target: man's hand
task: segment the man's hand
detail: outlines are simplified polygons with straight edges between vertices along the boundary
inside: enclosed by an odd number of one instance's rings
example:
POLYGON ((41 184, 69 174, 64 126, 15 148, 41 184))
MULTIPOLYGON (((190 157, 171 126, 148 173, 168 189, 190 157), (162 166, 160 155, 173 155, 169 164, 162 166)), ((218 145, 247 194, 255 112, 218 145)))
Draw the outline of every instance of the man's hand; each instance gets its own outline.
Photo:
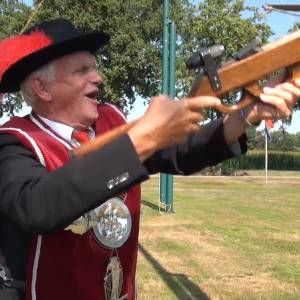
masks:
POLYGON ((300 96, 300 79, 296 79, 295 84, 287 83, 283 83, 279 84, 274 87, 265 87, 262 94, 260 96, 261 101, 256 102, 256 104, 249 107, 247 114, 247 119, 250 123, 254 123, 260 120, 265 119, 275 119, 275 120, 288 118, 291 114, 295 103, 300 96))
POLYGON ((286 119, 291 115, 294 104, 300 96, 300 79, 296 79, 295 84, 285 83, 278 84, 273 87, 265 87, 262 94, 260 96, 261 101, 257 101, 244 109, 244 118, 247 120, 242 119, 241 114, 237 112, 225 116, 224 121, 224 136, 228 146, 237 141, 238 137, 242 135, 249 124, 254 124, 265 119, 286 119))
POLYGON ((199 126, 198 123, 203 120, 202 109, 211 107, 215 107, 220 104, 220 100, 217 98, 209 96, 203 96, 192 98, 186 98, 179 101, 175 101, 165 96, 158 96, 153 98, 145 114, 132 129, 127 132, 132 141, 140 158, 142 161, 149 157, 154 152, 158 150, 174 144, 184 143, 189 135, 199 130, 199 126))

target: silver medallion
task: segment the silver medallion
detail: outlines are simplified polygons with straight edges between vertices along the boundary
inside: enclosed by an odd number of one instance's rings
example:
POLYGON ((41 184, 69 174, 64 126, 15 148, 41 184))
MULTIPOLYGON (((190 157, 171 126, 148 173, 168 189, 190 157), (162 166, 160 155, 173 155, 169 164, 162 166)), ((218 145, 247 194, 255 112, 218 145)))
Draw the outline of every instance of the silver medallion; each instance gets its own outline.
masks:
POLYGON ((117 197, 110 199, 100 206, 89 213, 89 223, 88 227, 92 228, 92 229, 97 240, 98 241, 105 246, 111 248, 118 248, 122 246, 127 240, 130 234, 132 225, 132 221, 130 213, 127 207, 121 199, 117 197))

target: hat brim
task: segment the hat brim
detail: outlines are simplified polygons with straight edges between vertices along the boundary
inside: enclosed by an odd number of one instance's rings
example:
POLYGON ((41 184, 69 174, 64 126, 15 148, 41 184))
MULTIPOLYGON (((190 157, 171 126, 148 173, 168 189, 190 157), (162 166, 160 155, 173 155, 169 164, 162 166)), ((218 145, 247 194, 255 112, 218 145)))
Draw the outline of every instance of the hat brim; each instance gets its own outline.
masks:
POLYGON ((66 40, 59 43, 52 44, 23 58, 9 68, 3 75, 2 79, 0 83, 0 92, 5 93, 17 92, 20 88, 20 83, 31 73, 46 64, 55 59, 74 52, 81 51, 88 51, 93 53, 97 51, 100 47, 104 46, 109 40, 109 35, 102 32, 91 32, 93 33, 82 34, 75 37, 71 39, 66 40))

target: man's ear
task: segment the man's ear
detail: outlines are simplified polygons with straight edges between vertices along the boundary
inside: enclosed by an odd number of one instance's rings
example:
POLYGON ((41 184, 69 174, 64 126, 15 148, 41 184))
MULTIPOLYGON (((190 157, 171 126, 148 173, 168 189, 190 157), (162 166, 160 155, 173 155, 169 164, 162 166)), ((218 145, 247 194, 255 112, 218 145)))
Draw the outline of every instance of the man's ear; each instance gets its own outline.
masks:
POLYGON ((31 86, 33 90, 40 100, 44 101, 45 102, 49 102, 52 100, 52 96, 50 92, 49 91, 49 85, 46 81, 41 79, 40 77, 36 76, 31 79, 31 86))

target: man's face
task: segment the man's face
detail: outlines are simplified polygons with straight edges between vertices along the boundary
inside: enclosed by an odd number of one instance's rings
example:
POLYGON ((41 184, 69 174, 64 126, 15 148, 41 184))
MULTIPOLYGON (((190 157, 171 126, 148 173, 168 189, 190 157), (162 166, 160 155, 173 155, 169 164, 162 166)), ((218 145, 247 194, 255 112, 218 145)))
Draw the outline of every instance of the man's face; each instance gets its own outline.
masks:
POLYGON ((55 79, 49 86, 49 90, 51 94, 52 102, 51 100, 50 115, 51 119, 67 124, 75 128, 80 129, 84 128, 92 124, 98 118, 97 105, 98 86, 102 80, 96 69, 96 62, 94 57, 88 52, 77 52, 58 59, 55 62, 55 79))

